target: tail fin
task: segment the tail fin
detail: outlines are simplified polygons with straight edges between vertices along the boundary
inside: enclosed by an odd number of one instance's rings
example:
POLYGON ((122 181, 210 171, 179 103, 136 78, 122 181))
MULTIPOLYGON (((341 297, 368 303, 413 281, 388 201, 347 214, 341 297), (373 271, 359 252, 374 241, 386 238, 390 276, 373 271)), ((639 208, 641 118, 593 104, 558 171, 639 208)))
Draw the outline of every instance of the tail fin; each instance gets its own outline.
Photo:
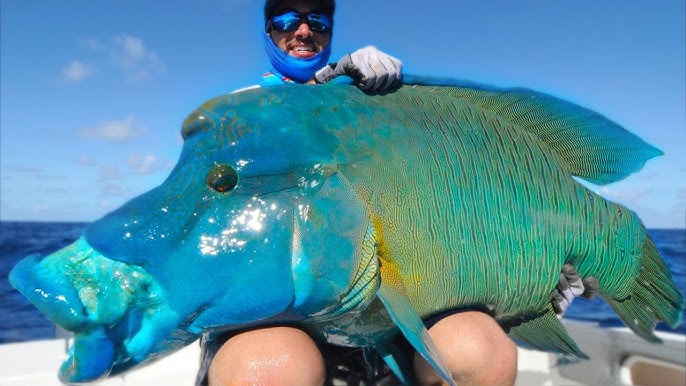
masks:
POLYGON ((680 323, 684 306, 684 298, 675 284, 665 263, 652 240, 647 236, 643 249, 643 263, 629 296, 620 300, 605 297, 605 301, 615 310, 625 324, 641 337, 651 342, 660 342, 660 340, 653 332, 655 326, 658 321, 662 321, 674 328, 680 323))

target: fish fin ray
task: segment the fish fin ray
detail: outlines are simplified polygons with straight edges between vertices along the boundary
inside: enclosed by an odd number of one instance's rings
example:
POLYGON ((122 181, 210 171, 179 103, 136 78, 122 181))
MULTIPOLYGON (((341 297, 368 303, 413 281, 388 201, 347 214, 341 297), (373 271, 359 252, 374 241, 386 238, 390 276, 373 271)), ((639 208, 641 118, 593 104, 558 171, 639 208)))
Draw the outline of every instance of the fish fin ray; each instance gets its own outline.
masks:
POLYGON ((659 338, 653 332, 655 326, 658 321, 662 321, 674 328, 681 322, 684 300, 672 278, 664 261, 661 257, 653 241, 647 236, 643 249, 643 262, 629 295, 624 299, 615 299, 601 294, 606 302, 615 310, 623 322, 638 335, 651 342, 660 342, 659 338))
MULTIPOLYGON (((401 284, 396 282, 397 289, 382 281, 382 283, 377 295, 382 302, 394 322, 408 341, 427 361, 438 373, 445 381, 452 385, 455 385, 450 371, 443 361, 439 352, 429 334, 418 313, 410 303, 401 284)), ((381 353, 391 369, 399 364, 393 361, 389 362, 390 357, 381 353)))
POLYGON ((413 369, 413 365, 406 354, 402 353, 397 347, 391 344, 384 344, 375 346, 376 351, 380 354, 384 361, 402 384, 406 385, 415 383, 414 382, 415 377, 413 369))
POLYGON ((546 311, 538 317, 511 328, 509 332, 510 336, 516 340, 530 345, 537 349, 545 351, 557 352, 574 356, 588 360, 588 356, 582 352, 574 341, 568 334, 564 327, 556 315, 551 305, 548 305, 546 311))
POLYGON ((501 117, 533 134, 559 155, 566 170, 571 174, 598 185, 604 185, 621 180, 641 169, 649 159, 662 155, 663 153, 611 120, 600 114, 568 101, 543 93, 523 88, 501 88, 460 80, 412 75, 403 75, 403 84, 412 84, 420 87, 425 86, 428 91, 452 96, 468 102, 501 117))

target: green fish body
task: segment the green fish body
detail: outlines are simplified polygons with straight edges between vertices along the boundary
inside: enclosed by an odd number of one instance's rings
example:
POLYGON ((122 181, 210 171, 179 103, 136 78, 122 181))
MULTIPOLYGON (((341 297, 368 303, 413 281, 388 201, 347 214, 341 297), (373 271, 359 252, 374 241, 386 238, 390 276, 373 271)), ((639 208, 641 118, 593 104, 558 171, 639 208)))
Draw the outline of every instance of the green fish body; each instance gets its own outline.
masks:
MULTIPOLYGON (((11 282, 54 320, 76 332, 76 348, 63 368, 62 379, 80 381, 122 371, 168 353, 204 334, 212 335, 243 328, 284 323, 299 325, 316 338, 337 345, 375 348, 404 383, 413 382, 407 354, 393 345, 398 331, 449 381, 450 376, 424 326, 425 320, 455 310, 477 309, 491 314, 514 338, 540 348, 584 357, 556 317, 549 299, 564 264, 572 264, 583 277, 596 277, 600 294, 635 333, 654 342, 653 328, 659 320, 676 327, 685 302, 637 214, 590 191, 574 178, 604 185, 625 178, 661 152, 597 113, 568 102, 526 89, 501 89, 462 82, 407 76, 401 89, 385 95, 368 95, 349 85, 288 85, 249 90, 212 99, 191 114, 183 124, 184 148, 178 164, 163 184, 90 225, 76 245, 41 260, 29 259, 13 270, 11 282), (127 296, 100 298, 98 293, 84 301, 84 290, 123 265, 138 276, 136 291, 126 288, 127 296), (98 260, 99 273, 53 267, 75 266, 84 260, 98 260), (47 301, 34 295, 36 288, 47 288, 67 301, 47 301), (87 319, 69 312, 82 302, 91 313, 87 319), (105 347, 107 355, 86 357, 91 347, 105 347)), ((109 293, 123 291, 125 286, 111 283, 109 293)))

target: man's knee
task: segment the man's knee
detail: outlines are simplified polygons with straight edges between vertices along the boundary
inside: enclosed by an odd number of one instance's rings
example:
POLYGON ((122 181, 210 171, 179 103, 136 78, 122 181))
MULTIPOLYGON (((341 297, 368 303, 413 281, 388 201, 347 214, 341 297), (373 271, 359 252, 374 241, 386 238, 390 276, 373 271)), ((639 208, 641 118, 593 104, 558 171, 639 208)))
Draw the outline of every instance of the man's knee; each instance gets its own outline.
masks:
MULTIPOLYGON (((510 385, 514 383, 517 371, 517 349, 515 344, 495 321, 492 317, 480 312, 464 312, 451 315, 441 320, 430 329, 429 333, 436 344, 447 366, 451 370, 456 381, 461 385, 510 385)), ((440 379, 433 369, 421 358, 417 355, 415 359, 415 366, 419 379, 424 384, 441 384, 440 379)))
POLYGON ((272 327, 248 331, 237 335, 228 340, 218 351, 211 364, 208 371, 208 378, 210 386, 217 386, 241 384, 248 384, 321 385, 325 379, 325 371, 323 358, 316 345, 309 336, 300 330, 288 327, 272 327))

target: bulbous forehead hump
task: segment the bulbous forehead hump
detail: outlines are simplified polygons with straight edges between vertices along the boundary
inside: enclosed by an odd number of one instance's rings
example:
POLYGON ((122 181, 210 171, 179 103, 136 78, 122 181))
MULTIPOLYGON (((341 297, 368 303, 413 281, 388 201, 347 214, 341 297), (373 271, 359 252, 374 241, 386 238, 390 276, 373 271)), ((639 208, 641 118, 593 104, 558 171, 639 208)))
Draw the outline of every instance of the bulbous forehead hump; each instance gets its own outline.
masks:
POLYGON ((220 96, 206 102, 190 114, 184 121, 182 125, 182 135, 184 140, 200 132, 208 132, 230 126, 242 133, 241 127, 252 126, 261 126, 268 123, 276 124, 282 127, 289 122, 298 122, 302 124, 315 124, 338 109, 347 97, 334 89, 323 90, 322 87, 303 85, 288 85, 257 88, 220 96))
POLYGON ((233 94, 229 94, 211 99, 203 104, 186 117, 182 124, 181 133, 184 140, 198 133, 211 131, 217 129, 221 124, 222 116, 230 116, 235 115, 234 110, 238 104, 233 94))

